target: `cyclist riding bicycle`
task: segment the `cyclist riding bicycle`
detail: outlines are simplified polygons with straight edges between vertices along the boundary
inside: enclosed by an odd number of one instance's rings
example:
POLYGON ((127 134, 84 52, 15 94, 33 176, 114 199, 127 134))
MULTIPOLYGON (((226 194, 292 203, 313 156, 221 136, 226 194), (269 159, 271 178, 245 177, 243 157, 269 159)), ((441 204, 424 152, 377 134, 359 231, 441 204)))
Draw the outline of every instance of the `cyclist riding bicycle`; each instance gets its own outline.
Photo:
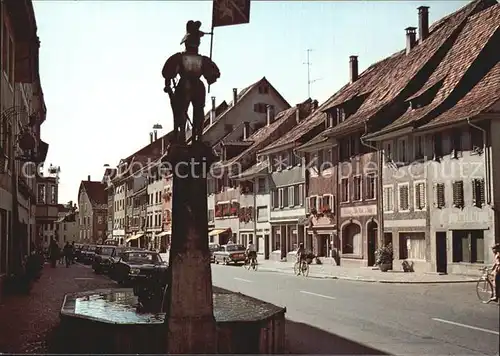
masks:
POLYGON ((305 250, 304 245, 303 243, 299 243, 299 246, 297 250, 297 261, 300 263, 306 260, 306 254, 305 250))
POLYGON ((247 259, 249 259, 249 261, 254 260, 254 262, 256 262, 257 256, 256 248, 251 239, 248 244, 246 250, 247 259))

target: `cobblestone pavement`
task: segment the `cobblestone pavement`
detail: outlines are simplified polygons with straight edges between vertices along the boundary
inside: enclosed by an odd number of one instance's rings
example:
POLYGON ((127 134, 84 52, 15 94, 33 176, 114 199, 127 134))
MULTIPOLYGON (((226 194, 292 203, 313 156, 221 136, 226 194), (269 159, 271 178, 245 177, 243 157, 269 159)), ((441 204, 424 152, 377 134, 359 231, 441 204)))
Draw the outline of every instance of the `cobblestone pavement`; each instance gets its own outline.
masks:
POLYGON ((48 345, 52 334, 59 322, 59 314, 63 299, 65 294, 91 289, 104 288, 117 285, 113 282, 102 276, 95 275, 91 269, 79 264, 72 265, 69 269, 59 265, 55 269, 46 264, 41 277, 34 285, 29 295, 13 296, 5 296, 0 305, 0 346, 0 353, 37 353, 42 354, 48 352, 48 345))
MULTIPOLYGON (((444 275, 425 273, 407 273, 396 271, 381 272, 378 268, 367 267, 353 268, 344 267, 327 264, 318 265, 311 263, 310 268, 309 276, 317 278, 325 278, 349 280, 363 282, 373 282, 386 283, 405 284, 409 283, 414 284, 458 283, 477 282, 478 277, 457 275, 444 275)), ((259 260, 259 270, 273 272, 293 274, 293 270, 294 262, 282 262, 266 260, 259 260)))

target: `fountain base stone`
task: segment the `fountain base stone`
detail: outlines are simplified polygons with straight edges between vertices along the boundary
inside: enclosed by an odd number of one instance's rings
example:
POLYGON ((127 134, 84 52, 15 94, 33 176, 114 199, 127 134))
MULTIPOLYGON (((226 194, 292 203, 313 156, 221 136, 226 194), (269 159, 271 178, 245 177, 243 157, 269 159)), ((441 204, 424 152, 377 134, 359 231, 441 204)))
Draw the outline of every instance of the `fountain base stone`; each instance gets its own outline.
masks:
MULTIPOLYGON (((164 313, 141 312, 137 308, 138 303, 132 289, 124 288, 102 289, 66 295, 60 313, 61 323, 55 351, 62 353, 107 354, 123 353, 128 354, 164 354, 167 349, 167 330, 165 321, 168 316, 164 313)), ((217 323, 218 353, 225 354, 275 354, 284 353, 285 337, 285 309, 241 294, 214 287, 214 315, 217 323)))

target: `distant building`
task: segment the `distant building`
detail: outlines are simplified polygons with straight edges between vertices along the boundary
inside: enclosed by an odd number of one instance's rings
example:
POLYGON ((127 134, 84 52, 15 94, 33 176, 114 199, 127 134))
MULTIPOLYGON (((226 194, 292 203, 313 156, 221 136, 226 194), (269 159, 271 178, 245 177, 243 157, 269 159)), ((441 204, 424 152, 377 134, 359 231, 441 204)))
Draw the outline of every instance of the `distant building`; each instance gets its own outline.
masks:
POLYGON ((106 239, 107 217, 108 206, 107 197, 105 190, 106 185, 99 181, 91 181, 91 177, 89 175, 87 180, 81 182, 78 195, 79 217, 79 240, 83 242, 98 243, 102 243, 106 239))

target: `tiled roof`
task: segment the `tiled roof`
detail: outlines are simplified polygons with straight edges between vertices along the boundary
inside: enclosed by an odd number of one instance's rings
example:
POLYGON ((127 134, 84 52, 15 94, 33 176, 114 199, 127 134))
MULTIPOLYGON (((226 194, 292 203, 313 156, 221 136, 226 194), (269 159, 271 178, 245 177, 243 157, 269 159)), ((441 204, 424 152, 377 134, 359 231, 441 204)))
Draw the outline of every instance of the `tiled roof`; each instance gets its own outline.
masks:
POLYGON ((290 131, 296 124, 296 115, 297 107, 293 107, 285 110, 278 113, 274 121, 268 126, 264 126, 252 134, 246 141, 251 144, 247 149, 237 156, 225 163, 226 166, 236 162, 240 162, 245 157, 250 157, 255 154, 271 142, 284 131, 290 131))
POLYGON ((255 175, 263 172, 267 170, 269 166, 268 160, 264 160, 255 164, 243 172, 238 175, 230 177, 233 178, 237 178, 242 179, 249 178, 255 175))
POLYGON ((92 205, 93 206, 103 204, 107 204, 107 195, 105 191, 106 185, 98 181, 82 181, 81 183, 92 205))
POLYGON ((409 108, 404 114, 379 132, 382 133, 404 127, 411 123, 416 126, 443 123, 452 120, 461 120, 477 114, 490 106, 500 98, 500 81, 498 75, 498 62, 500 58, 500 28, 500 4, 496 4, 469 17, 446 55, 420 91, 413 98, 433 87, 438 88, 436 95, 430 103, 420 108, 413 109, 409 108))
MULTIPOLYGON (((342 123, 326 131, 326 135, 337 135, 359 127, 379 113, 384 108, 398 99, 404 100, 418 92, 427 81, 428 73, 433 70, 432 66, 440 62, 439 58, 445 48, 444 44, 453 44, 456 33, 460 31, 467 17, 494 0, 476 0, 449 16, 439 21, 430 28, 429 37, 414 47, 407 56, 405 50, 397 53, 371 67, 373 72, 372 79, 367 85, 363 85, 362 93, 370 93, 359 109, 342 123), (426 81, 421 83, 422 79, 426 81)), ((351 98, 352 95, 341 94, 341 97, 351 98)), ((342 100, 337 100, 334 104, 340 105, 342 100)), ((359 80, 351 85, 354 86, 359 80)))

